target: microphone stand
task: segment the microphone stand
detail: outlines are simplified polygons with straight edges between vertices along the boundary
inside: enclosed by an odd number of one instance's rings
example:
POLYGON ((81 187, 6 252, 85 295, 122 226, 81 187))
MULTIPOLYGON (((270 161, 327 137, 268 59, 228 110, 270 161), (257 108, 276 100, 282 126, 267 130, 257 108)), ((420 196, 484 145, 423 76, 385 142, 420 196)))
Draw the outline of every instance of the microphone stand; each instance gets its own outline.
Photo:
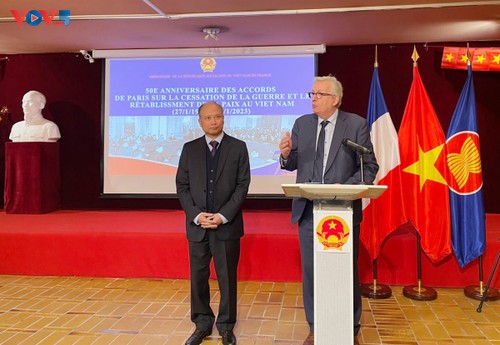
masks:
POLYGON ((496 260, 491 272, 485 289, 483 293, 481 298, 480 303, 476 311, 479 313, 483 310, 482 309, 483 303, 487 300, 497 300, 499 299, 498 290, 497 292, 495 288, 491 294, 489 294, 490 285, 498 264, 500 260, 500 249, 497 255, 496 260))
POLYGON ((364 177, 364 154, 359 152, 358 153, 360 161, 360 169, 361 167, 360 173, 360 177, 361 181, 356 184, 367 185, 373 185, 373 183, 369 182, 365 182, 364 177))

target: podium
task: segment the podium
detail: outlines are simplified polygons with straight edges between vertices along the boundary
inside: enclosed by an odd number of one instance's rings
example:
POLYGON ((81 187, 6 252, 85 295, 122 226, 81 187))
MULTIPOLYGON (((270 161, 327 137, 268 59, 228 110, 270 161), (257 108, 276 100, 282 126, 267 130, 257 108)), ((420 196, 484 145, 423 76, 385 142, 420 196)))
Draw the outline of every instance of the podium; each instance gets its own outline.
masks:
POLYGON ((5 142, 5 171, 4 208, 6 213, 33 214, 46 213, 60 209, 60 147, 58 142, 5 142))
POLYGON ((314 341, 315 345, 353 344, 354 340, 353 327, 353 252, 351 231, 353 230, 353 213, 352 202, 357 199, 364 198, 377 198, 386 190, 388 186, 327 184, 283 184, 282 188, 287 197, 301 197, 313 201, 314 242, 314 341))

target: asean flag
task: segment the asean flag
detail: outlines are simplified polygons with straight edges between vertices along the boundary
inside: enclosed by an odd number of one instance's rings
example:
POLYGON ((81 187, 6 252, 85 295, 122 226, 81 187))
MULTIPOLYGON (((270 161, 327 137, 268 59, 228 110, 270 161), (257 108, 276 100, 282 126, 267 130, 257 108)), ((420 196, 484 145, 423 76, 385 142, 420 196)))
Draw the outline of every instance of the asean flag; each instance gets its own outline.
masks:
POLYGON ((475 96, 472 72, 472 67, 468 65, 468 76, 462 91, 450 124, 447 135, 447 147, 448 151, 447 160, 449 171, 450 201, 452 229, 452 246, 459 265, 463 267, 484 253, 486 244, 485 214, 483 200, 483 190, 482 171, 478 130, 477 128, 475 96))
POLYGON ((413 79, 399 132, 399 144, 401 160, 403 191, 403 198, 408 218, 420 236, 422 249, 431 260, 436 263, 451 253, 450 234, 450 217, 449 198, 447 180, 445 136, 421 79, 416 63, 413 69, 413 79))
POLYGON ((361 227, 360 239, 369 252, 372 261, 377 258, 385 238, 400 225, 406 223, 406 219, 402 197, 400 159, 397 133, 386 105, 378 74, 378 67, 374 67, 369 98, 367 119, 374 151, 379 167, 374 183, 380 185, 387 185, 388 189, 378 199, 363 199, 363 220, 361 227))

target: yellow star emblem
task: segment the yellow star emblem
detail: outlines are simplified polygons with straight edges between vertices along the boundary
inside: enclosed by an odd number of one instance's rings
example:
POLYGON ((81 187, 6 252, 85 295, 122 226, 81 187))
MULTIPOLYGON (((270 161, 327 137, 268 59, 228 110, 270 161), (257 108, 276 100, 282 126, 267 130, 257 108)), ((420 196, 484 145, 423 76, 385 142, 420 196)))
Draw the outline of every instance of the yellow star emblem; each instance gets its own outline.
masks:
POLYGON ((477 58, 477 63, 478 61, 481 65, 483 63, 485 59, 486 59, 484 55, 479 55, 477 58))
POLYGON ((494 55, 493 58, 493 63, 500 64, 500 54, 498 55, 494 55))
POLYGON ((419 160, 402 170, 405 172, 421 176, 420 177, 420 190, 422 190, 423 186, 427 180, 435 181, 435 182, 447 185, 447 183, 439 171, 435 166, 435 164, 440 154, 444 147, 444 143, 426 152, 424 152, 419 144, 418 151, 419 149, 418 158, 419 160))
POLYGON ((468 59, 467 55, 461 55, 461 62, 467 63, 468 59))
POLYGON ((446 54, 446 58, 445 56, 446 61, 451 62, 454 58, 452 53, 450 53, 446 54))

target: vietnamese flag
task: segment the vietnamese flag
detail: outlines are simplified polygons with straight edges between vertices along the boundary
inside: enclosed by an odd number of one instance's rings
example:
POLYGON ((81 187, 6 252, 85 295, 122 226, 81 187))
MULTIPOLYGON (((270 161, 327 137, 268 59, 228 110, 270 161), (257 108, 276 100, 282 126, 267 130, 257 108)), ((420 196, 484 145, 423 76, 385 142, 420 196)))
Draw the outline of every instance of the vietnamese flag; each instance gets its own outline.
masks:
MULTIPOLYGON (((473 56, 471 58, 471 62, 474 70, 477 71, 488 71, 489 69, 489 63, 488 58, 487 49, 483 48, 477 48, 472 52, 474 52, 473 56)), ((467 66, 468 68, 468 63, 467 66)))
POLYGON ((403 198, 408 218, 420 236, 422 249, 431 260, 436 263, 451 253, 451 243, 449 192, 447 181, 446 155, 445 136, 421 79, 418 68, 415 61, 413 72, 413 79, 398 136, 401 161, 403 193, 403 198))
POLYGON ((444 69, 456 69, 467 70, 470 58, 470 62, 473 71, 500 71, 500 48, 478 48, 456 47, 444 47, 441 63, 441 67, 444 69))
POLYGON ((500 48, 490 48, 487 52, 488 59, 489 63, 489 70, 492 71, 500 71, 500 48))

